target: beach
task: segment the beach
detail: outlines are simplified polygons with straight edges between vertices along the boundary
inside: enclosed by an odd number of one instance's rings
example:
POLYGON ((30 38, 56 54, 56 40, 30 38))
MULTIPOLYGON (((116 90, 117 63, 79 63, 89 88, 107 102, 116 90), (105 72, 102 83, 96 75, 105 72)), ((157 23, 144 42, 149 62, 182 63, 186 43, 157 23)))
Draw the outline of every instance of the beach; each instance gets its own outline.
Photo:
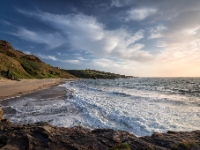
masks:
MULTIPOLYGON (((2 143, 2 149, 80 149, 89 149, 93 150, 100 149, 106 149, 118 147, 124 147, 128 149, 146 149, 165 150, 174 149, 181 150, 184 145, 187 149, 196 150, 200 149, 199 137, 200 133, 198 129, 198 115, 193 119, 190 114, 197 115, 200 109, 193 105, 199 105, 185 99, 186 103, 182 104, 178 101, 172 101, 175 94, 169 94, 167 100, 164 94, 166 92, 156 91, 162 94, 162 98, 154 99, 159 96, 153 91, 137 90, 121 88, 122 86, 129 87, 131 82, 134 83, 140 82, 154 84, 154 80, 140 79, 98 80, 76 80, 65 82, 68 80, 50 79, 43 80, 2 81, 1 87, 7 88, 9 90, 16 88, 20 85, 21 89, 24 93, 20 95, 0 101, 0 121, 1 131, 0 138, 7 142, 2 143), (181 119, 185 129, 179 127, 177 120, 177 126, 167 127, 171 125, 170 119, 175 116, 181 119), (181 117, 181 115, 190 119, 190 123, 197 124, 197 129, 192 124, 192 129, 187 125, 181 117), (187 104, 187 112, 190 116, 185 116, 181 108, 185 108, 187 104), (178 112, 174 115, 171 108, 172 103, 178 112), (25 86, 30 87, 36 84, 35 89, 28 91, 25 86), (189 112, 191 106, 192 110, 196 108, 195 112, 189 112), (163 113, 160 119, 157 113, 163 113), (132 94, 140 94, 142 97, 136 96, 132 94), (156 120, 162 125, 158 127, 156 120), (168 118, 169 122, 167 123, 165 118, 168 118), (162 111, 158 108, 162 106, 162 111), (120 86, 116 88, 119 82, 120 86), (170 113, 170 117, 166 116, 170 113), (146 126, 141 126, 145 123, 146 126), (148 97, 142 98, 146 95, 148 97), (165 122, 161 119, 164 118, 165 122)), ((176 93, 176 100, 178 95, 187 98, 187 94, 176 93)), ((183 79, 173 79, 182 85, 183 79)), ((193 86, 193 81, 185 79, 188 83, 190 81, 193 86)), ((168 79, 164 80, 162 84, 167 83, 168 79)), ((160 83, 156 86, 161 87, 160 83)), ((145 84, 146 89, 149 86, 145 84)))
POLYGON ((21 79, 20 81, 14 80, 0 79, 0 100, 1 100, 13 97, 20 95, 22 95, 36 91, 49 88, 56 85, 63 83, 68 80, 71 80, 69 79, 62 79, 59 78, 55 79, 21 79))

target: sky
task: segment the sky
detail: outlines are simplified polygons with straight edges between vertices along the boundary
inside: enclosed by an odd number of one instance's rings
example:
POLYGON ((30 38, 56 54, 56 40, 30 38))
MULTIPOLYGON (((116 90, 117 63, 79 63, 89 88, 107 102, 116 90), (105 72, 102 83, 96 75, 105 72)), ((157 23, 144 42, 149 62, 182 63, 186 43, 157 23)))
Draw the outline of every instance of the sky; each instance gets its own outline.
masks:
POLYGON ((200 77, 200 0, 55 0, 36 0, 32 1, 22 0, 9 0, 0 2, 0 39, 8 41, 16 49, 22 51, 27 54, 32 54, 37 56, 46 63, 65 69, 86 69, 86 68, 134 76, 145 77, 200 77))

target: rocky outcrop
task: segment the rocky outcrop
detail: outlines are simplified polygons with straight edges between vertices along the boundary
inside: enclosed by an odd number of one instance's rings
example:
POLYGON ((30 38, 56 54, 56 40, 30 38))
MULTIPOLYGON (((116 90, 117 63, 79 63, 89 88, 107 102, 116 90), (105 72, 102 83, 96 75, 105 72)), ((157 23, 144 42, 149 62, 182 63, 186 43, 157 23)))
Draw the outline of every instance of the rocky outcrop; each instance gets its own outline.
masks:
POLYGON ((39 123, 24 125, 19 125, 11 123, 7 119, 3 119, 3 112, 0 108, 0 119, 1 117, 0 126, 0 149, 3 150, 52 150, 105 150, 109 149, 113 150, 117 149, 126 150, 130 149, 137 150, 166 150, 170 149, 179 150, 200 150, 200 131, 186 132, 174 132, 170 131, 166 133, 155 133, 151 136, 141 137, 137 137, 127 132, 121 131, 116 131, 109 129, 101 129, 91 130, 80 127, 67 128, 61 127, 56 127, 51 125, 47 123, 39 123))

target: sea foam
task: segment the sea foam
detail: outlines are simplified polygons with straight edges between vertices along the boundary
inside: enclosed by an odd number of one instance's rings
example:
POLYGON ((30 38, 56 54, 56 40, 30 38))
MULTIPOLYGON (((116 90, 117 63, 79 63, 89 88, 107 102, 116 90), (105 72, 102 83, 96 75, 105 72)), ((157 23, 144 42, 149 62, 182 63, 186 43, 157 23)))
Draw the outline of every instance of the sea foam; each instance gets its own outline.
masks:
POLYGON ((64 99, 53 99, 50 97, 43 99, 38 99, 37 97, 25 98, 21 98, 16 102, 11 102, 7 105, 3 105, 3 109, 8 112, 4 115, 12 121, 18 123, 31 123, 41 121, 46 121, 56 126, 62 126, 66 127, 81 126, 92 129, 99 128, 109 128, 127 131, 138 136, 143 136, 152 134, 154 132, 165 132, 169 130, 178 131, 183 131, 200 130, 200 98, 199 93, 196 92, 200 84, 200 79, 196 78, 173 78, 169 79, 165 78, 140 78, 138 79, 127 79, 105 80, 94 80, 90 79, 86 80, 79 80, 67 82, 59 87, 65 87, 67 95, 64 99), (14 113, 8 113, 12 111, 17 111, 14 113))

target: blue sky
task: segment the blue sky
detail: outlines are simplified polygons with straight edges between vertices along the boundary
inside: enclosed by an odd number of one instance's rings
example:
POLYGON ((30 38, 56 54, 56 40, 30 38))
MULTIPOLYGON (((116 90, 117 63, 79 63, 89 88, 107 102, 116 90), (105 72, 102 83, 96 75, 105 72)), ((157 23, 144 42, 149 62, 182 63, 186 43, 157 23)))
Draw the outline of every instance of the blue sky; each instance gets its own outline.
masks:
POLYGON ((83 69, 87 68, 113 72, 128 75, 150 77, 200 77, 200 0, 142 0, 138 1, 134 0, 56 0, 36 0, 32 1, 18 0, 9 0, 7 1, 2 1, 0 5, 0 38, 11 43, 14 48, 22 51, 28 54, 33 54, 37 56, 46 63, 66 69, 83 69))

